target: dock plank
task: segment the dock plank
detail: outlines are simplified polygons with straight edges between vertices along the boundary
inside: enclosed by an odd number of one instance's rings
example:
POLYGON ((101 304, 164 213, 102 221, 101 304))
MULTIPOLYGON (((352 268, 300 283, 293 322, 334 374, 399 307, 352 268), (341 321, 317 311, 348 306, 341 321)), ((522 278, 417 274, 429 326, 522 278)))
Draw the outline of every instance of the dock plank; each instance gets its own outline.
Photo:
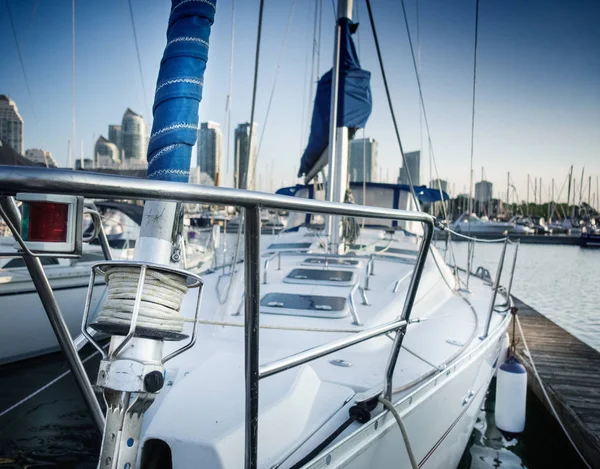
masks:
POLYGON ((577 446, 592 467, 600 467, 600 353, 577 338, 520 300, 514 298, 515 305, 519 308, 519 317, 531 354, 531 358, 527 356, 522 341, 517 337, 517 354, 529 372, 528 382, 531 389, 550 411, 542 390, 533 373, 531 359, 533 359, 540 376, 556 410, 577 446))

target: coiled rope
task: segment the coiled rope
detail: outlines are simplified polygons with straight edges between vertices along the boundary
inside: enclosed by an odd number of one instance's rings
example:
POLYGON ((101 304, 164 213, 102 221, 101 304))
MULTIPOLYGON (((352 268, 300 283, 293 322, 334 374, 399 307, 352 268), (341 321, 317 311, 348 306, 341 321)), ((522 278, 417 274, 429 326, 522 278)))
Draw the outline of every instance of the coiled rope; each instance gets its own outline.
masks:
MULTIPOLYGON (((187 292, 186 277, 177 274, 147 269, 136 326, 164 332, 183 332, 184 318, 180 311, 180 307, 184 296, 187 292)), ((140 268, 128 266, 111 266, 106 269, 107 299, 98 316, 97 323, 109 325, 130 325, 133 313, 140 275, 140 268)))

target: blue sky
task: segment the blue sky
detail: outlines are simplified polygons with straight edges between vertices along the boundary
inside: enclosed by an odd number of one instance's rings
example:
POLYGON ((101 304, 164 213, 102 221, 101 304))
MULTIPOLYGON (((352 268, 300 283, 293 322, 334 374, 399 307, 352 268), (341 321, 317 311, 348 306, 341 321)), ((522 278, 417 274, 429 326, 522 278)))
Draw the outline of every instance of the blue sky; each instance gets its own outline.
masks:
MULTIPOLYGON (((583 165, 593 178, 592 192, 596 191, 596 177, 600 175, 600 4, 593 0, 480 0, 479 52, 474 157, 475 179, 479 180, 482 166, 497 195, 506 188, 506 172, 510 171, 520 198, 525 198, 527 174, 543 179, 545 198, 552 177, 560 190, 570 165, 574 163, 578 179, 583 165)), ((91 156, 95 137, 106 134, 109 123, 119 123, 127 106, 148 117, 165 38, 170 3, 165 0, 132 0, 147 96, 143 96, 127 0, 76 0, 76 157, 83 139, 85 156, 91 156)), ((5 5, 0 5, 0 92, 15 100, 25 121, 25 148, 40 147, 50 150, 61 165, 66 163, 71 130, 71 2, 67 0, 9 0, 31 92, 31 101, 26 89, 5 5)), ((405 0, 412 33, 416 42, 417 1, 422 84, 439 174, 459 193, 468 188, 475 0, 405 0)), ((309 97, 314 0, 296 0, 285 53, 282 62, 267 127, 263 124, 292 0, 266 0, 256 116, 261 135, 265 128, 257 169, 262 189, 296 183, 295 174, 307 135, 313 96, 309 97)), ((423 149, 422 182, 427 182, 429 171, 425 130, 421 141, 418 94, 399 1, 373 0, 372 4, 405 150, 423 149)), ((359 1, 354 16, 361 23, 356 39, 363 68, 371 71, 374 108, 364 134, 379 141, 379 166, 384 179, 397 177, 400 156, 387 106, 364 1, 359 1)), ((225 123, 225 99, 228 91, 231 38, 231 0, 219 0, 199 118, 225 123)), ((249 120, 258 9, 258 0, 237 0, 236 8, 232 124, 249 120)), ((330 1, 324 0, 319 73, 329 70, 332 60, 333 8, 330 1)))

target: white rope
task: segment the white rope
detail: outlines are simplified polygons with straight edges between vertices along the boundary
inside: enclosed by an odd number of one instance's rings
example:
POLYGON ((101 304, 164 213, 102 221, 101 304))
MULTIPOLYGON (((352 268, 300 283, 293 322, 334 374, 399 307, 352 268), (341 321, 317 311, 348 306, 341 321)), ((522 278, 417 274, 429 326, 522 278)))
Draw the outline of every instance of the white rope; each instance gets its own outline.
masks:
POLYGON ((404 424, 400 415, 393 404, 388 400, 380 396, 378 401, 392 414, 396 421, 401 432, 405 445, 408 455, 409 459, 412 469, 418 469, 419 466, 416 460, 411 446, 406 427, 404 424))
POLYGON ((592 466, 587 461, 574 442, 560 418, 547 392, 538 372, 531 353, 526 341, 524 334, 518 315, 514 315, 515 319, 520 332, 524 347, 527 354, 536 378, 553 414, 568 440, 587 468, 592 469, 592 466))
MULTIPOLYGON (((148 328, 160 331, 179 332, 183 330, 184 319, 179 310, 184 296, 188 290, 185 277, 172 273, 163 272, 147 269, 136 326, 148 328)), ((127 266, 113 266, 106 269, 107 299, 98 317, 97 323, 104 324, 130 325, 140 276, 140 268, 127 266)))

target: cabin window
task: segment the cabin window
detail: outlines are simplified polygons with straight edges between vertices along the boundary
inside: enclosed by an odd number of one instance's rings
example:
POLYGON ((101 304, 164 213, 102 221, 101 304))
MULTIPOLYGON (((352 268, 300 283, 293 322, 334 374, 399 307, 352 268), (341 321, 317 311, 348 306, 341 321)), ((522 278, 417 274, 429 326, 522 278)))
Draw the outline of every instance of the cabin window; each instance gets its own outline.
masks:
POLYGON ((261 313, 304 316, 330 318, 340 318, 347 316, 346 298, 342 297, 315 295, 304 295, 284 293, 268 293, 260 300, 261 313))

